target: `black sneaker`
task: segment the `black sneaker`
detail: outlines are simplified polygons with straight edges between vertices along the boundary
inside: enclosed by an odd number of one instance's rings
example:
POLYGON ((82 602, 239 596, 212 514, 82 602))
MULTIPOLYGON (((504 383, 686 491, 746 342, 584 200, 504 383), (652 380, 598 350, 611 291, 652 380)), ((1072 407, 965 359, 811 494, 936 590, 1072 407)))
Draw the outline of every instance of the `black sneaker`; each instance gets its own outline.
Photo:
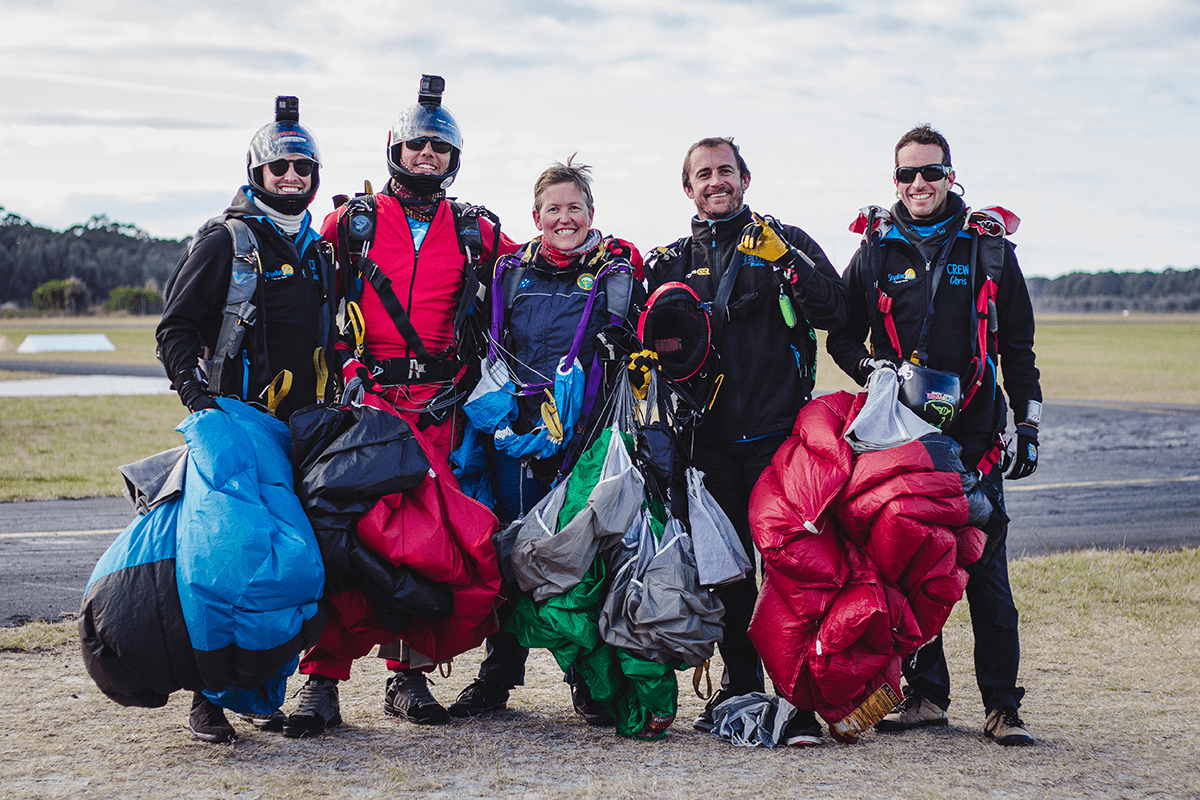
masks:
POLYGON ((590 726, 601 727, 611 727, 616 725, 614 717, 603 704, 593 699, 585 682, 575 676, 569 683, 571 691, 573 706, 575 713, 584 719, 585 723, 590 726))
POLYGON ((995 709, 988 712, 984 730, 985 737, 993 740, 998 744, 1005 746, 1025 746, 1035 744, 1035 739, 1028 732, 1023 721, 1014 707, 1005 709, 995 709))
POLYGON ((795 716, 786 724, 782 732, 779 744, 790 746, 815 746, 822 744, 823 730, 814 713, 810 710, 797 709, 795 716))
POLYGON ((211 702, 200 692, 195 691, 188 722, 188 726, 193 735, 200 740, 212 743, 225 743, 238 739, 237 734, 227 719, 222 708, 211 702))
POLYGON ((469 718, 500 710, 504 710, 510 693, 508 689, 489 683, 481 678, 475 678, 458 696, 456 700, 448 709, 449 715, 458 718, 469 718))
POLYGON ((694 729, 707 733, 712 731, 715 726, 713 715, 713 711, 720 703, 739 695, 726 689, 721 689, 709 699, 703 711, 696 719, 693 724, 694 729))
POLYGON ((286 718, 282 728, 283 736, 291 738, 301 738, 317 736, 329 729, 342 723, 339 701, 337 680, 318 676, 311 676, 308 681, 299 691, 299 702, 294 712, 286 718))
POLYGON ((243 713, 238 715, 242 720, 250 724, 256 729, 267 732, 281 732, 288 717, 279 709, 270 714, 243 713))
POLYGON ((450 717, 446 709, 438 703, 429 690, 429 681, 424 672, 414 669, 406 669, 395 673, 388 679, 385 693, 384 710, 387 714, 400 717, 411 723, 421 725, 437 725, 447 723, 450 717))

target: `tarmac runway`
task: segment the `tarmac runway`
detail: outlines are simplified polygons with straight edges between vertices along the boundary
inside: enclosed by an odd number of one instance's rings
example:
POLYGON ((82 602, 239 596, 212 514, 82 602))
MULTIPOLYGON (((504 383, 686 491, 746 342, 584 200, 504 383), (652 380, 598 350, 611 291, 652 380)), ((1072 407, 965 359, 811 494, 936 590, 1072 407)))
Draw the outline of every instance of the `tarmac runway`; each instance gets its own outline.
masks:
MULTIPOLYGON (((1011 522, 1008 546, 1010 559, 1078 548, 1171 548, 1200 545, 1200 407, 1107 402, 1047 401, 1044 408, 1040 468, 1031 478, 1005 484, 1011 522)), ((54 619, 77 612, 92 569, 109 544, 134 516, 133 508, 123 497, 0 503, 0 625, 11 626, 33 619, 54 619)))

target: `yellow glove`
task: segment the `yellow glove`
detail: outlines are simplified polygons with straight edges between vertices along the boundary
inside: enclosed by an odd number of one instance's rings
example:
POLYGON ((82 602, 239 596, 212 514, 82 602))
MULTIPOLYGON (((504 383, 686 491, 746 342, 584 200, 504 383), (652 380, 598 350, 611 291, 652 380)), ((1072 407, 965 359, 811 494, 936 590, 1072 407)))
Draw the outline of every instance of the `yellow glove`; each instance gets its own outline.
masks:
POLYGON ((792 248, 779 234, 770 223, 758 214, 753 213, 754 222, 747 225, 744 229, 738 246, 738 250, 748 255, 756 256, 768 262, 773 262, 777 261, 790 252, 792 248))
POLYGON ((652 350, 644 350, 630 355, 630 362, 628 366, 630 383, 635 396, 639 400, 646 399, 653 369, 657 369, 658 353, 652 350))

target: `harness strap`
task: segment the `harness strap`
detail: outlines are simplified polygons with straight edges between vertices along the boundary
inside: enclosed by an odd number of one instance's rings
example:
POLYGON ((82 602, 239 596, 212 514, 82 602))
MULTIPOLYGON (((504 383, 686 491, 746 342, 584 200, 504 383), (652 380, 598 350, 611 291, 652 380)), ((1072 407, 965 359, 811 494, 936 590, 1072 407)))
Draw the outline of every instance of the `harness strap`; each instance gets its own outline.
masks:
POLYGON ((891 314, 893 302, 893 298, 884 293, 882 289, 877 286, 878 298, 878 308, 882 316, 883 322, 893 348, 896 354, 900 355, 900 344, 897 330, 894 319, 891 314))

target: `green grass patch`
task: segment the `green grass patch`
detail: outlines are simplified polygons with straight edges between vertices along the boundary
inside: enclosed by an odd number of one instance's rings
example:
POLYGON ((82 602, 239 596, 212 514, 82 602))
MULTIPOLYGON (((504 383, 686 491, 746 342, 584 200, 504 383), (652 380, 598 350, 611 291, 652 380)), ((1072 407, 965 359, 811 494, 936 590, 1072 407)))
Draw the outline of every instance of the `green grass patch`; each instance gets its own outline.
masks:
POLYGON ((120 495, 122 483, 116 467, 181 444, 183 438, 173 429, 188 413, 174 395, 155 396, 0 398, 0 501, 120 495))
POLYGON ((15 627, 0 627, 0 651, 30 652, 79 641, 78 623, 73 620, 55 622, 35 621, 15 627))
POLYGON ((123 315, 78 317, 18 318, 0 321, 0 336, 5 336, 14 348, 18 347, 27 335, 36 334, 104 333, 114 345, 115 350, 103 352, 72 352, 21 354, 11 351, 0 352, 0 357, 5 359, 39 361, 80 361, 105 364, 156 364, 154 331, 159 321, 157 316, 142 317, 123 315))
POLYGON ((1195 367, 1200 357, 1200 318, 1196 315, 1160 316, 1084 316, 1048 315, 1037 320, 1035 347, 1044 397, 1056 398, 1200 404, 1200 370, 1195 367))

